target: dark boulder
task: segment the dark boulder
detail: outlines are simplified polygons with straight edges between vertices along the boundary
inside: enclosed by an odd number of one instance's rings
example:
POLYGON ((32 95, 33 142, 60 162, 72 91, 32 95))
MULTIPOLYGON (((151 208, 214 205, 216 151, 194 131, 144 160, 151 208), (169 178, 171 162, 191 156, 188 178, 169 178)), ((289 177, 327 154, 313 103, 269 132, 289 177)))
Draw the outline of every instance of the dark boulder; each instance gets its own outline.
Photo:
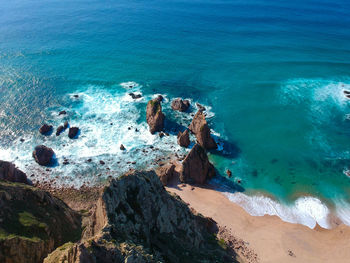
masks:
POLYGON ((64 127, 62 125, 58 127, 56 131, 56 136, 58 136, 64 131, 64 127))
POLYGON ((133 97, 131 98, 133 99, 137 99, 142 98, 142 95, 141 94, 129 93, 129 96, 133 97))
POLYGON ((54 151, 50 148, 43 145, 38 145, 40 146, 36 146, 32 154, 32 155, 36 162, 40 165, 47 165, 51 164, 53 159, 54 153, 54 151))
POLYGON ((181 98, 177 98, 173 100, 171 104, 172 109, 178 111, 183 112, 187 111, 190 105, 190 104, 189 100, 182 100, 181 98))
POLYGON ((189 127, 190 131, 195 134, 198 143, 204 148, 209 150, 212 149, 216 149, 217 145, 215 141, 211 136, 210 133, 210 129, 205 118, 204 112, 198 111, 194 117, 189 127))
POLYGON ((69 127, 68 137, 71 139, 75 138, 78 134, 79 130, 79 128, 77 127, 71 127, 70 129, 69 127))
POLYGON ((59 112, 59 115, 66 115, 68 113, 64 110, 63 110, 59 112))
POLYGON ((163 112, 162 113, 162 108, 161 104, 157 99, 153 99, 148 102, 146 112, 146 117, 150 132, 153 134, 156 132, 162 131, 164 127, 164 122, 165 116, 163 112))
POLYGON ((181 132, 178 133, 177 138, 177 143, 182 147, 186 147, 186 148, 188 147, 190 143, 189 135, 189 131, 187 128, 185 131, 181 133, 181 132))
POLYGON ((182 169, 180 173, 180 179, 182 182, 189 183, 204 184, 207 180, 215 176, 215 170, 213 165, 209 161, 205 149, 198 144, 195 144, 191 150, 182 163, 182 169))
POLYGON ((51 125, 46 124, 42 125, 39 129, 39 132, 44 135, 45 135, 51 132, 53 128, 53 126, 51 125))
POLYGON ((0 160, 0 179, 12 182, 15 182, 28 184, 27 178, 26 174, 17 168, 16 168, 14 164, 10 162, 0 160))

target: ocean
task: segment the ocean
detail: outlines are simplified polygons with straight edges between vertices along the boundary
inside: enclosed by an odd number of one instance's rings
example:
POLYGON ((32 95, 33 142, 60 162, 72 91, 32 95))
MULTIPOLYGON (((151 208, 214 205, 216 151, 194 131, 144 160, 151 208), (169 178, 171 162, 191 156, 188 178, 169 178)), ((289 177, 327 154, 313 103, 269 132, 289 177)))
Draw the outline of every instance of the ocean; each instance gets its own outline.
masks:
POLYGON ((285 1, 247 0, 243 1, 225 0, 152 0, 148 1, 136 0, 74 0, 14 0, 0 2, 0 159, 12 161, 35 180, 47 180, 53 185, 66 185, 78 187, 96 183, 121 174, 131 168, 142 169, 151 168, 156 160, 176 151, 180 156, 187 152, 176 144, 176 131, 190 123, 197 102, 207 107, 207 118, 216 140, 220 143, 220 149, 208 154, 220 175, 211 182, 232 200, 254 215, 274 214, 289 222, 304 224, 312 228, 317 224, 330 229, 334 216, 350 226, 350 179, 344 172, 350 168, 350 100, 345 97, 343 91, 350 89, 350 2, 343 0, 307 0, 285 1), (165 98, 163 105, 167 120, 166 126, 171 136, 162 137, 149 135, 145 118, 146 102, 156 94, 162 94, 165 98), (58 126, 66 120, 82 129, 78 139, 70 140, 64 133, 60 136, 41 136, 37 129, 45 122, 58 126), (58 164, 47 171, 34 162, 31 153, 37 144, 44 144, 55 149, 58 164), (190 113, 172 112, 169 101, 177 97, 190 98, 192 106, 190 113), (129 96, 129 92, 141 93, 143 97, 135 101, 129 96), (226 176, 226 169, 232 170, 232 179, 226 176), (62 110, 69 112, 65 117, 57 114, 62 110), (119 151, 120 144, 124 145, 127 151, 119 151), (68 165, 62 165, 64 158, 70 160, 68 165), (98 160, 103 160, 106 164, 102 167, 98 160))

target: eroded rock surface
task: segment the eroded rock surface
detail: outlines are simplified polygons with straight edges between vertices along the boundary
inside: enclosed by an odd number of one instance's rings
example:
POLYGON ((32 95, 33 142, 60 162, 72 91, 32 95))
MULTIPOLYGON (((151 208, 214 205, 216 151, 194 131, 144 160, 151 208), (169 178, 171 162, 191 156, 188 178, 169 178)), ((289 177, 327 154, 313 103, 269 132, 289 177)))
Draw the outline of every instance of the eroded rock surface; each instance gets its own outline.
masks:
POLYGON ((189 132, 187 128, 184 132, 179 132, 177 136, 177 143, 181 146, 187 148, 190 144, 189 132))
POLYGON ((163 130, 164 126, 164 122, 165 116, 162 110, 161 102, 157 99, 153 99, 148 102, 146 112, 146 117, 150 132, 153 134, 156 132, 159 132, 163 130))
POLYGON ((1 161, 0 159, 0 180, 4 180, 12 182, 17 182, 21 183, 28 184, 27 178, 26 174, 17 168, 16 167, 13 163, 5 161, 1 161))
POLYGON ((210 129, 205 118, 204 112, 198 111, 194 117, 189 127, 190 131, 195 134, 198 143, 204 148, 208 150, 217 148, 217 145, 215 141, 211 136, 210 131, 210 129))

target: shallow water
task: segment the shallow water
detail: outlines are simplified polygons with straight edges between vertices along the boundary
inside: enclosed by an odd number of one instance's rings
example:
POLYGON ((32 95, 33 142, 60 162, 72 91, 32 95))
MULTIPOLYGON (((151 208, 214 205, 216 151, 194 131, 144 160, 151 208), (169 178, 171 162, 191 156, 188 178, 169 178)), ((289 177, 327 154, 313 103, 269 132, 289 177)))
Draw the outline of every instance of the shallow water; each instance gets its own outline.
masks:
MULTIPOLYGON (((103 180, 110 175, 117 176, 127 169, 149 167, 155 160, 173 151, 186 152, 176 145, 176 131, 190 122, 190 114, 172 113, 168 103, 164 103, 171 135, 161 139, 146 132, 145 111, 146 100, 159 93, 169 98, 184 97, 211 107, 209 111, 209 123, 223 144, 223 151, 210 153, 210 157, 223 177, 227 168, 233 171, 232 182, 242 181, 240 189, 224 180, 217 180, 227 191, 244 190, 244 196, 237 194, 232 198, 256 215, 289 209, 302 217, 305 210, 325 226, 328 222, 322 219, 328 213, 335 213, 345 222, 350 223, 350 179, 343 172, 350 167, 349 161, 350 137, 349 102, 343 95, 343 89, 350 89, 350 5, 348 1, 281 1, 268 2, 260 0, 238 1, 182 1, 178 0, 154 1, 79 1, 55 0, 44 3, 32 0, 2 1, 0 16, 0 158, 14 161, 29 173, 43 174, 39 179, 54 177, 58 184, 71 184, 78 186, 103 180), (82 131, 78 139, 71 141, 66 135, 45 137, 38 134, 37 130, 45 120, 57 127, 66 117, 73 126, 79 126, 82 131), (31 152, 38 143, 44 143, 56 150, 58 165, 48 172, 33 163, 31 152), (129 81, 134 82, 130 91, 142 92, 142 100, 132 101, 128 94, 129 81), (57 112, 64 109, 69 113, 67 117, 58 116, 57 112), (253 198, 264 193, 261 204, 253 198), (118 149, 121 143, 128 149, 125 153, 118 149), (62 165, 64 157, 70 161, 69 165, 62 165), (301 196, 313 196, 309 203, 301 196), (98 165, 99 159, 106 162, 105 166, 98 165), (155 145, 156 150, 149 150, 149 145, 155 145), (272 200, 265 200, 266 195, 273 196, 272 200), (90 158, 94 159, 90 164, 85 161, 90 158), (79 99, 74 98, 72 94, 79 94, 79 99)), ((296 219, 287 212, 277 212, 284 220, 303 223, 312 227, 309 219, 296 219)))

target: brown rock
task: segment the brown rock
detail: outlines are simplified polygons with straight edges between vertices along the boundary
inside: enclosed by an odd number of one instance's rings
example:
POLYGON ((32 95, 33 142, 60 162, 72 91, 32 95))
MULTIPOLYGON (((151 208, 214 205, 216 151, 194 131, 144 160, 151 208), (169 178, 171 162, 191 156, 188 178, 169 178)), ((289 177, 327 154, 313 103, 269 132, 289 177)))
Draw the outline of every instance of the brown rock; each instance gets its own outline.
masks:
POLYGON ((232 172, 228 169, 226 171, 227 176, 230 178, 232 176, 232 172))
POLYGON ((173 100, 171 104, 172 109, 175 110, 183 112, 187 111, 188 107, 189 109, 190 104, 189 100, 182 100, 181 98, 177 98, 173 100))
POLYGON ((180 180, 185 183, 190 183, 205 184, 206 180, 212 178, 215 174, 215 170, 212 164, 209 161, 205 149, 196 143, 189 153, 185 158, 182 163, 182 170, 180 173, 180 180))
POLYGON ((148 102, 146 112, 146 117, 150 132, 153 134, 156 132, 162 131, 164 127, 164 122, 165 116, 162 111, 161 103, 157 99, 153 99, 148 102))
POLYGON ((211 137, 210 133, 210 129, 205 118, 205 116, 202 111, 198 111, 194 117, 189 127, 190 131, 195 134, 197 140, 200 145, 204 148, 208 150, 217 148, 217 145, 213 138, 211 137))
POLYGON ((40 165, 49 165, 52 161, 52 159, 54 155, 54 151, 50 148, 43 145, 38 145, 40 146, 36 146, 32 154, 32 155, 36 162, 40 165))
POLYGON ((177 143, 182 147, 186 147, 186 148, 188 147, 190 143, 189 135, 189 131, 187 128, 185 131, 181 133, 181 132, 178 133, 177 138, 177 143))
POLYGON ((0 179, 12 182, 16 182, 28 184, 27 178, 26 174, 17 168, 16 168, 14 164, 6 161, 1 161, 0 159, 0 179))
POLYGON ((44 135, 45 135, 51 132, 53 127, 52 125, 45 124, 41 126, 39 130, 40 133, 44 135))
POLYGON ((164 186, 168 185, 168 183, 172 181, 174 178, 176 173, 175 172, 175 165, 171 163, 169 163, 159 167, 156 171, 156 172, 160 180, 164 186))

